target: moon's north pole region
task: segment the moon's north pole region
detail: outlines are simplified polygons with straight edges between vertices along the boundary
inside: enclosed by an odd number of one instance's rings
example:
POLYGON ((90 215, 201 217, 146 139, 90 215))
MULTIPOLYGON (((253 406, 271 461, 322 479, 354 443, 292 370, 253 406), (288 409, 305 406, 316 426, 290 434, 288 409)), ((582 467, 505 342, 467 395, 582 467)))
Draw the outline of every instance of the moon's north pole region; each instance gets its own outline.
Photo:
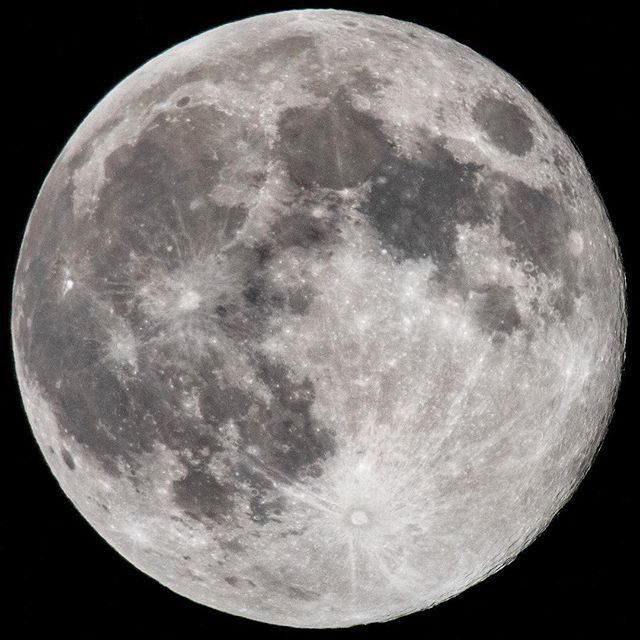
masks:
POLYGON ((161 54, 118 84, 83 121, 49 172, 28 223, 15 278, 12 329, 18 379, 30 423, 47 462, 67 495, 101 536, 137 567, 179 594, 219 610, 270 623, 300 627, 339 627, 389 619, 433 606, 499 570, 543 530, 584 476, 606 431, 620 378, 626 328, 624 276, 614 231, 582 159, 553 118, 516 80, 470 49, 426 28, 388 18, 344 11, 306 10, 263 15, 211 30, 161 54))

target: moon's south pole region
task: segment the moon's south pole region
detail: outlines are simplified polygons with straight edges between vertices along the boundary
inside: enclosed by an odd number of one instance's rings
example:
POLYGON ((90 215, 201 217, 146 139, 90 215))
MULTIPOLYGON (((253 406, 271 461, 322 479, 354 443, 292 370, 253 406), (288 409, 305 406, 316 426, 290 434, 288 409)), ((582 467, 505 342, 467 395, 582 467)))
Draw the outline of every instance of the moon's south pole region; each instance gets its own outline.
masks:
POLYGON ((583 478, 605 434, 620 378, 626 327, 624 276, 614 231, 582 159, 554 119, 517 81, 483 57, 439 33, 395 19, 343 11, 305 10, 258 16, 206 32, 161 54, 118 84, 81 123, 48 174, 27 225, 14 283, 12 332, 18 379, 27 414, 43 454, 65 493, 101 536, 137 567, 177 593, 219 610, 265 622, 300 627, 339 627, 389 619, 436 605, 500 569, 540 533, 583 478))

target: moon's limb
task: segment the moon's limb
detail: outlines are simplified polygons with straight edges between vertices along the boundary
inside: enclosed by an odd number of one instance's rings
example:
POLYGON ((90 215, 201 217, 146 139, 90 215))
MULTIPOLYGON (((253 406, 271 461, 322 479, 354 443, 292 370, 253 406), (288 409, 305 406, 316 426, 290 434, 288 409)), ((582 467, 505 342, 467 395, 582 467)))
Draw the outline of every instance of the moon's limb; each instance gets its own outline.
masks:
POLYGON ((604 434, 620 376, 625 332, 624 279, 614 233, 582 160, 549 114, 518 83, 481 56, 441 35, 396 20, 338 11, 299 11, 256 17, 202 34, 151 61, 115 88, 86 119, 60 155, 40 193, 23 242, 14 288, 13 336, 18 376, 28 416, 45 456, 66 493, 97 530, 130 561, 177 592, 213 607, 250 618, 294 626, 344 626, 394 617, 441 602, 500 568, 541 532, 584 475, 604 434))

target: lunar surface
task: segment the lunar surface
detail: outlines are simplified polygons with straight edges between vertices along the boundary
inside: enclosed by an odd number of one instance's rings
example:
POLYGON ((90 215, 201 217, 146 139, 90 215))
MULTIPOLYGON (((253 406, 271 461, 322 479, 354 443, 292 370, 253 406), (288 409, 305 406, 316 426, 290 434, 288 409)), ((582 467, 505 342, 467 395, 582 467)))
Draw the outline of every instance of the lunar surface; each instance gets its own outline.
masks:
POLYGON ((26 411, 43 454, 65 493, 96 530, 134 565, 178 593, 216 609, 265 622, 302 627, 338 627, 388 619, 433 606, 499 570, 543 530, 584 476, 606 431, 620 377, 626 327, 624 277, 616 239, 605 210, 579 154, 547 111, 513 78, 460 43, 416 25, 359 13, 312 10, 258 16, 204 33, 154 58, 113 89, 86 118, 59 156, 39 193, 23 242, 15 279, 12 327, 17 373, 26 411))

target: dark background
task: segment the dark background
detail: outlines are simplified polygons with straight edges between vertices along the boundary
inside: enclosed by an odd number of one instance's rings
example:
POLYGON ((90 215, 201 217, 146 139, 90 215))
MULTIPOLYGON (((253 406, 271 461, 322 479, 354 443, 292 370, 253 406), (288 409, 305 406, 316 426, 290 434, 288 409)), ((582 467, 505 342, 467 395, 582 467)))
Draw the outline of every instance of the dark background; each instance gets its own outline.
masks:
POLYGON ((610 431, 588 477, 543 535, 504 570, 437 608, 381 625, 329 631, 307 631, 274 627, 215 612, 172 593, 125 561, 93 531, 59 489, 41 456, 23 412, 13 371, 8 325, 11 280, 28 215, 47 172, 78 124, 109 89, 147 60, 182 40, 229 21, 287 8, 305 8, 305 4, 237 1, 220 8, 211 3, 180 2, 164 8, 161 2, 88 3, 78 6, 49 3, 45 9, 24 3, 4 10, 4 75, 10 89, 4 101, 11 114, 3 120, 3 136, 11 166, 3 188, 11 199, 3 214, 7 247, 1 254, 6 276, 7 332, 3 341, 5 435, 3 492, 11 507, 2 519, 2 552, 5 582, 11 586, 11 601, 3 600, 2 626, 15 617, 22 632, 63 633, 70 637, 141 633, 146 637, 167 633, 244 633, 283 638, 326 634, 349 638, 420 633, 424 638, 627 637, 636 624, 632 586, 636 563, 637 534, 632 522, 638 508, 632 506, 636 459, 633 394, 637 386, 637 340, 634 335, 637 258, 632 245, 637 211, 637 162, 631 153, 638 143, 632 112, 638 112, 631 96, 638 77, 631 55, 631 3, 522 3, 516 2, 422 3, 423 9, 397 2, 312 3, 313 7, 347 8, 409 20, 441 32, 473 48, 516 77, 547 107, 579 148, 607 206, 620 241, 627 272, 630 320, 626 370, 610 431))

